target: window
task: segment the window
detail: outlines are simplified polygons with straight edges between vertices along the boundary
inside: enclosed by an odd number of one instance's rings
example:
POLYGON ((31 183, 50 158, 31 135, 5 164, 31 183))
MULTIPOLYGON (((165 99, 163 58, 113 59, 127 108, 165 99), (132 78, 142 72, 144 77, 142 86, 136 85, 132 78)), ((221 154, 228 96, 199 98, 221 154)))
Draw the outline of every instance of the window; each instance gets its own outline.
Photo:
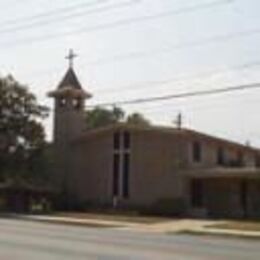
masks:
POLYGON ((64 98, 60 99, 59 100, 59 106, 62 107, 66 105, 66 99, 64 98))
POLYGON ((242 151, 239 151, 237 155, 237 162, 238 166, 241 166, 241 168, 244 164, 244 155, 242 151))
POLYGON ((119 132, 115 132, 114 135, 114 148, 115 150, 119 150, 120 148, 120 133, 119 132))
POLYGON ((191 185, 191 198, 192 206, 195 207, 199 208, 204 206, 204 201, 203 196, 204 190, 203 192, 204 187, 203 186, 203 182, 200 180, 192 180, 191 185))
POLYGON ((217 151, 217 164, 220 165, 224 165, 225 162, 224 157, 224 151, 222 147, 219 147, 217 151))
POLYGON ((130 149, 130 133, 129 132, 125 132, 123 133, 124 141, 124 149, 130 149))
POLYGON ((79 99, 73 99, 72 104, 74 108, 79 109, 81 108, 81 100, 79 99))
POLYGON ((131 143, 130 136, 131 138, 130 133, 126 131, 122 132, 122 133, 118 131, 114 133, 113 138, 113 148, 114 148, 113 152, 114 156, 113 165, 113 196, 122 196, 122 198, 127 199, 129 196, 129 186, 130 164, 130 153, 129 151, 131 143))
POLYGON ((192 148, 193 160, 195 162, 201 162, 202 152, 201 144, 200 143, 196 141, 196 142, 193 143, 193 148, 192 146, 193 150, 192 148))
POLYGON ((123 181, 122 185, 123 189, 123 196, 124 198, 128 198, 129 196, 129 168, 130 164, 129 159, 130 161, 130 155, 127 153, 125 153, 123 159, 124 157, 123 166, 123 176, 122 181, 123 181))
POLYGON ((119 194, 119 180, 120 164, 120 159, 119 154, 115 153, 114 155, 113 162, 113 196, 118 196, 119 194))

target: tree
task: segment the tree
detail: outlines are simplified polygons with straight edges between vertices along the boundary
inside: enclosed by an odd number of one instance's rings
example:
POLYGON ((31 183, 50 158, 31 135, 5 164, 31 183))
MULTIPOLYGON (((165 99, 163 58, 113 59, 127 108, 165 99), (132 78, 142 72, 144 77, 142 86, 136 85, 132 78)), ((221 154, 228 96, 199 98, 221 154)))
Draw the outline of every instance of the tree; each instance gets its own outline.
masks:
POLYGON ((125 114, 123 110, 121 108, 115 107, 111 110, 97 107, 94 110, 86 112, 86 117, 87 127, 93 129, 91 128, 95 128, 109 125, 114 124, 120 122, 124 119, 125 114))
POLYGON ((0 173, 6 175, 16 174, 16 175, 25 173, 30 168, 28 163, 33 155, 40 152, 39 151, 45 145, 45 136, 43 127, 39 120, 46 117, 48 111, 46 107, 40 106, 37 102, 36 97, 24 86, 18 83, 13 77, 9 76, 4 78, 0 78, 0 173))
POLYGON ((94 109, 86 112, 86 119, 87 127, 90 129, 109 125, 119 123, 119 122, 126 123, 143 126, 147 126, 151 124, 150 123, 142 114, 138 113, 133 113, 126 117, 124 112, 121 108, 115 107, 112 110, 98 107, 94 109))
POLYGON ((150 121, 143 116, 142 114, 136 112, 132 114, 127 117, 127 123, 140 126, 148 126, 150 125, 150 121))

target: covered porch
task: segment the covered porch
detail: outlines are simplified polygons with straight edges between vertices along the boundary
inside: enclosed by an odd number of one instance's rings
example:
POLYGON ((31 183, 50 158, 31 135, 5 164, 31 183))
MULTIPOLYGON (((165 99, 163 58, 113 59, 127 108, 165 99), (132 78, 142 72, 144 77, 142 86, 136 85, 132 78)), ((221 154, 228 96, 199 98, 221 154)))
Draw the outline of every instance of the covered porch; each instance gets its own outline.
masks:
POLYGON ((53 190, 47 187, 36 185, 31 184, 27 182, 14 180, 10 180, 0 184, 0 211, 5 212, 12 212, 21 213, 42 211, 46 211, 50 210, 52 198, 53 200, 53 194, 54 194, 53 190))
POLYGON ((223 218, 260 218, 260 171, 257 169, 240 169, 220 169, 202 170, 188 174, 189 176, 189 201, 192 214, 193 213, 197 213, 208 217, 223 218))

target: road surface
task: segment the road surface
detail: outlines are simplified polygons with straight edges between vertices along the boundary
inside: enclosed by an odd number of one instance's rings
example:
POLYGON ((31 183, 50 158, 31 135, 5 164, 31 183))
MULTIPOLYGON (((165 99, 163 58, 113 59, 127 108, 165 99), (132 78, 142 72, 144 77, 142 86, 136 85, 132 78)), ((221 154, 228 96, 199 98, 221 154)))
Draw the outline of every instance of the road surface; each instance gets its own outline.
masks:
POLYGON ((249 260, 253 259, 260 260, 260 241, 254 240, 229 239, 213 237, 199 236, 150 234, 146 233, 121 230, 117 230, 110 228, 91 228, 75 226, 57 225, 51 224, 9 219, 11 220, 1 218, 0 221, 0 260, 40 260, 44 259, 51 260, 83 259, 114 260, 127 260, 131 259, 138 260, 162 260, 166 259, 187 260, 202 260, 206 259, 215 260, 219 259, 232 260, 232 259, 239 260, 244 259, 249 260))

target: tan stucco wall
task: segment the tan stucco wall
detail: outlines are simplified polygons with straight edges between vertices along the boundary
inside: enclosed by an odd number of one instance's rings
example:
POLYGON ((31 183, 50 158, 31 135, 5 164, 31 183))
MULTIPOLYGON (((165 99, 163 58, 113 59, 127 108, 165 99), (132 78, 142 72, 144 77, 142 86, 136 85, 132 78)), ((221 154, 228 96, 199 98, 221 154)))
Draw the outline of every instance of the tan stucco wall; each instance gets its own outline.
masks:
POLYGON ((182 148, 181 139, 173 135, 163 134, 156 132, 134 132, 132 136, 131 163, 132 167, 131 169, 130 186, 130 202, 134 204, 151 204, 156 202, 156 200, 162 199, 173 198, 171 199, 182 197, 183 193, 182 180, 178 170, 183 163, 182 158, 182 148))
MULTIPOLYGON (((182 178, 179 172, 180 167, 183 163, 181 154, 184 152, 181 139, 172 135, 167 135, 154 132, 131 131, 130 167, 129 180, 129 193, 130 195, 128 199, 119 198, 124 204, 133 205, 150 205, 161 199, 170 199, 179 198, 183 196, 184 191, 182 183, 182 178)), ((114 155, 113 144, 113 131, 107 131, 107 132, 85 138, 83 142, 74 145, 73 152, 76 158, 74 161, 74 172, 71 181, 71 188, 83 201, 94 200, 107 203, 112 203, 113 153, 114 155)))
MULTIPOLYGON (((217 144, 216 142, 212 142, 208 140, 191 137, 187 138, 186 137, 184 142, 187 150, 187 152, 183 155, 187 156, 186 160, 187 164, 188 167, 193 168, 207 168, 220 166, 217 163, 217 152, 219 147, 222 147, 224 154, 225 161, 228 162, 237 160, 239 151, 241 151, 241 149, 236 148, 228 146, 229 145, 217 144), (192 156, 192 146, 194 141, 198 141, 201 145, 202 153, 202 158, 201 162, 194 162, 192 156)), ((243 151, 242 149, 244 167, 255 167, 256 163, 256 159, 255 152, 248 150, 244 149, 243 151)))
MULTIPOLYGON (((192 160, 192 144, 196 139, 175 134, 154 131, 136 130, 130 129, 131 138, 130 159, 129 186, 129 199, 124 199, 119 196, 119 202, 123 205, 149 207, 164 199, 182 199, 188 208, 193 206, 189 205, 190 197, 190 192, 189 179, 185 174, 185 169, 213 168, 217 166, 216 161, 216 157, 218 145, 204 140, 200 140, 202 144, 202 162, 195 164, 192 160)), ((113 135, 115 131, 127 131, 123 128, 109 130, 87 135, 80 141, 73 143, 70 150, 70 156, 72 159, 72 166, 70 169, 69 178, 70 190, 73 196, 81 202, 92 202, 112 205, 113 195, 112 187, 113 179, 113 157, 114 153, 113 144, 113 135)), ((207 184, 205 202, 210 211, 216 213, 224 214, 227 209, 227 216, 241 216, 241 211, 239 205, 239 186, 235 183, 223 181, 216 182, 210 182, 207 184)), ((254 153, 247 150, 243 152, 248 166, 253 165, 254 153)), ((222 147, 226 150, 225 155, 231 158, 236 158, 238 150, 228 147, 222 147)), ((251 203, 254 209, 258 202, 255 198, 251 203)), ((257 195, 256 188, 251 187, 257 195)))
POLYGON ((73 179, 71 188, 80 200, 84 202, 92 201, 94 200, 101 203, 106 203, 111 201, 112 195, 112 164, 113 156, 111 152, 112 140, 109 135, 99 135, 89 138, 84 139, 84 141, 73 146, 73 151, 75 155, 75 159, 73 163, 75 171, 73 173, 73 179))

